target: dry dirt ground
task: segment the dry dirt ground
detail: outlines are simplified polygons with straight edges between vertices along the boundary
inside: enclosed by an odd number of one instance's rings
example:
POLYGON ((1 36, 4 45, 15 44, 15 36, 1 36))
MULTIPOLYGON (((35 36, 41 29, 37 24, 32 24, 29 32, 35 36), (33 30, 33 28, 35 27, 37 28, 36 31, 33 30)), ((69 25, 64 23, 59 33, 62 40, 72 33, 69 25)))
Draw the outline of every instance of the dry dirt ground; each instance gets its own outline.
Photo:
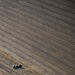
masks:
MULTIPOLYGON (((41 72, 41 69, 36 66, 33 65, 33 66, 29 63, 28 62, 21 59, 21 58, 11 53, 11 52, 8 52, 0 49, 0 75, 25 75, 26 74, 26 75, 43 75, 39 73, 41 72), (23 68, 22 69, 13 69, 13 65, 18 65, 18 64, 22 64, 23 65, 23 68), (40 70, 40 72, 38 70, 40 70), (14 56, 13 56, 14 55, 14 56)), ((44 75, 44 74, 43 74, 44 75)))
POLYGON ((4 75, 40 75, 38 74, 47 75, 75 75, 75 1, 73 0, 0 0, 0 47, 0 73, 4 75), (23 65, 24 69, 22 69, 14 70, 12 67, 13 65, 20 64, 20 63, 23 65))

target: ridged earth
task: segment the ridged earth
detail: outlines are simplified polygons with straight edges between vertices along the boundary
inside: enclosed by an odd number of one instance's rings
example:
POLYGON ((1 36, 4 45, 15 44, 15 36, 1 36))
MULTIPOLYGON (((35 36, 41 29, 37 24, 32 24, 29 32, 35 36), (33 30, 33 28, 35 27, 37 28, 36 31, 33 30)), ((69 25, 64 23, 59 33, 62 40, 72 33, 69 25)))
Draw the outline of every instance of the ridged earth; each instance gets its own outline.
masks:
MULTIPOLYGON (((9 56, 6 58, 6 54, 5 56, 0 54, 0 75, 75 75, 75 1, 73 0, 0 0, 0 40, 1 52, 5 50, 6 51, 10 51, 9 55, 14 54, 15 60, 15 61, 14 61, 12 57, 10 58, 8 58, 9 56), (14 63, 17 60, 16 55, 17 56, 24 61, 30 62, 29 63, 33 66, 37 66, 40 71, 39 73, 38 70, 36 74, 32 72, 31 74, 30 72, 28 73, 24 70, 26 69, 20 70, 15 70, 11 67, 16 63, 14 63), (10 59, 12 59, 12 62, 9 60, 10 59), (4 59, 2 59, 3 57, 4 59), (5 58, 6 60, 4 60, 5 58)), ((18 60, 18 64, 19 62, 23 63, 22 62, 21 60, 18 60)))

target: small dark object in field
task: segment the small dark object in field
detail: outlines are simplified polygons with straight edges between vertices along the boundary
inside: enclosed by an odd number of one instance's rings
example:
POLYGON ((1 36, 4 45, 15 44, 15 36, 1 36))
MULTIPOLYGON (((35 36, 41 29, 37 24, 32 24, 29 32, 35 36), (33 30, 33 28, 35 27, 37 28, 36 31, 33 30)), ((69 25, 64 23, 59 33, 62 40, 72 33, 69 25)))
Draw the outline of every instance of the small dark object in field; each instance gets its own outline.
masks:
POLYGON ((18 66, 13 66, 14 69, 18 69, 22 68, 22 65, 16 65, 18 66))
POLYGON ((17 66, 20 68, 22 68, 22 65, 17 66))

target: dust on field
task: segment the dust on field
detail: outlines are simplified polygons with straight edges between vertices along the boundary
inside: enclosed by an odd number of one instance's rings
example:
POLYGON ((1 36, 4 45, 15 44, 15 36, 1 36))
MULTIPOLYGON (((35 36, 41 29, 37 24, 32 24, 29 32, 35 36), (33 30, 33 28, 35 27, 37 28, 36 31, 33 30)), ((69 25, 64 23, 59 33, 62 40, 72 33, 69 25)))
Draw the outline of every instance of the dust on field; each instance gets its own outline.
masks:
MULTIPOLYGON (((22 64, 23 65, 23 69, 17 70, 16 71, 16 72, 20 74, 23 73, 23 75, 25 74, 30 75, 43 75, 41 74, 37 71, 41 69, 37 68, 39 67, 33 66, 27 62, 23 60, 19 57, 15 55, 14 57, 12 53, 11 55, 9 51, 9 53, 3 50, 0 50, 0 66, 2 65, 7 67, 12 70, 14 70, 16 69, 13 69, 13 65, 16 64, 14 65, 22 64)), ((8 71, 6 69, 7 72, 4 71, 6 70, 3 70, 0 68, 0 75, 6 75, 6 74, 8 71), (5 74, 4 74, 4 73, 5 73, 5 74)), ((14 71, 13 71, 13 72, 14 72, 14 71)))

